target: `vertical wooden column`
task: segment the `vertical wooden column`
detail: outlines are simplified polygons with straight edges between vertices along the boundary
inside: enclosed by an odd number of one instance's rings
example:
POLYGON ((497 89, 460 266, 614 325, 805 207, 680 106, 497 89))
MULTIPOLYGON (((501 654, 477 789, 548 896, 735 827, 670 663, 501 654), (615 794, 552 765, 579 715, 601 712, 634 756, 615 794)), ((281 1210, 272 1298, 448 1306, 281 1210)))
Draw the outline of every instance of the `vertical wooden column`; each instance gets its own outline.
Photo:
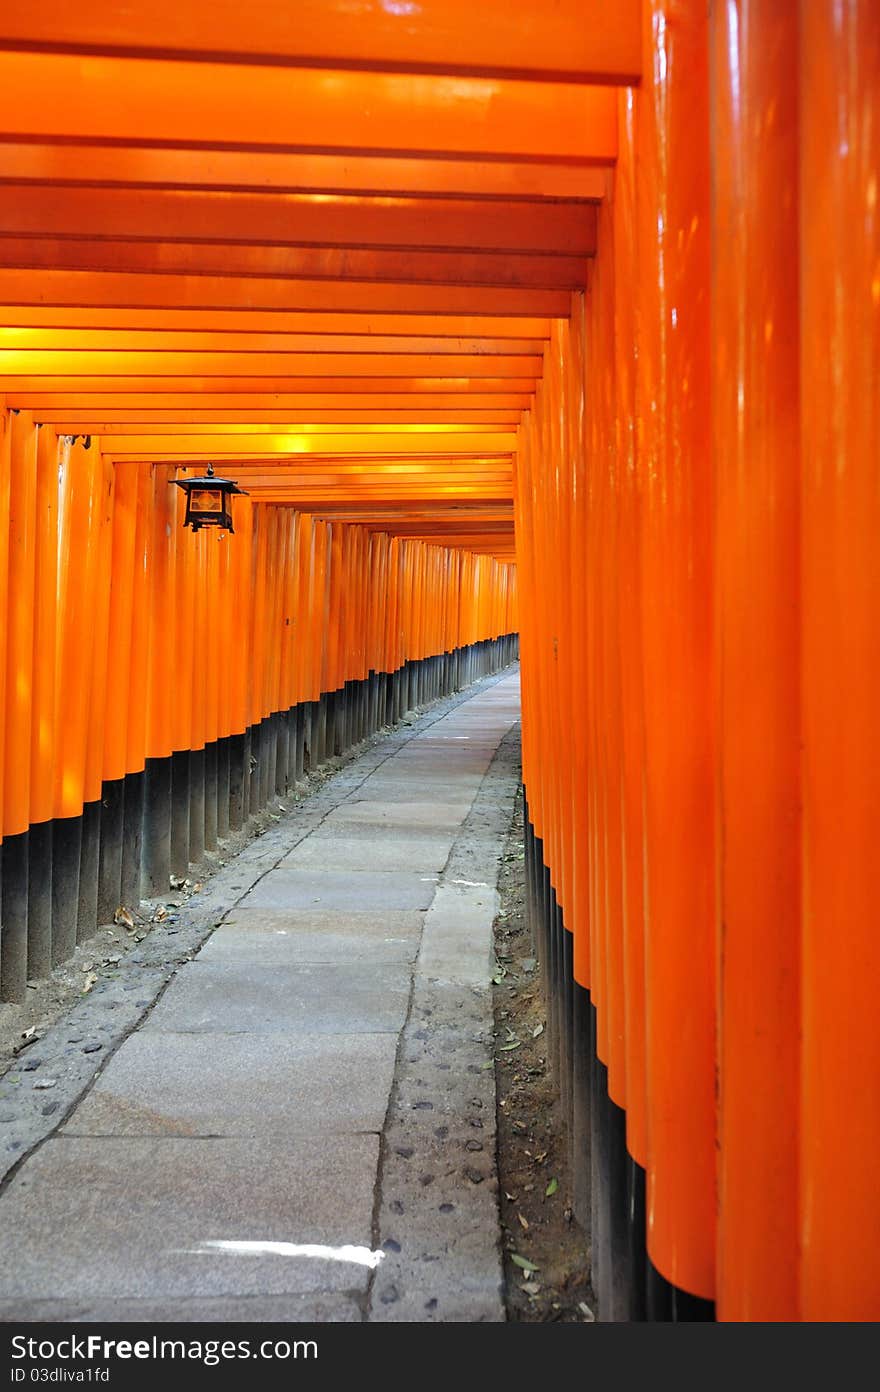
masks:
POLYGON ((58 437, 50 427, 38 430, 36 472, 34 655, 33 672, 31 759, 31 823, 29 834, 28 941, 28 978, 48 977, 52 966, 52 906, 53 774, 55 758, 55 706, 57 603, 58 505, 58 437))
POLYGON ((799 507, 798 170, 797 9, 771 0, 731 0, 714 8, 712 30, 713 333, 713 453, 716 478, 719 738, 720 743, 718 956, 719 992, 719 1189, 718 1312, 721 1319, 791 1321, 798 1313, 798 1016, 800 933, 799 507))
POLYGON ((647 372, 653 395, 642 397, 641 412, 648 418, 641 531, 645 710, 648 919, 646 936, 648 1169, 647 1194, 648 1251, 655 1268, 670 1286, 669 1314, 689 1318, 711 1313, 709 1303, 715 1292, 715 893, 713 637, 713 490, 711 469, 709 336, 710 248, 707 13, 702 0, 649 0, 645 8, 645 85, 639 135, 641 160, 649 173, 640 192, 640 235, 645 281, 658 287, 644 305, 649 326, 642 347, 654 360, 647 372))
POLYGON ((880 1151, 880 1014, 877 1007, 880 943, 877 927, 876 841, 880 763, 880 389, 880 8, 871 0, 804 0, 800 7, 801 223, 802 576, 803 807, 804 811, 801 1139, 801 1317, 806 1320, 876 1320, 880 1309, 880 1206, 877 1199, 877 1158, 880 1151))
POLYGON ((37 431, 30 416, 21 411, 11 417, 8 486, 8 602, 1 641, 6 647, 2 730, 4 749, 2 876, 2 938, 0 942, 0 1000, 22 1001, 26 989, 28 946, 29 822, 30 824, 36 559, 35 519, 36 515, 37 431))

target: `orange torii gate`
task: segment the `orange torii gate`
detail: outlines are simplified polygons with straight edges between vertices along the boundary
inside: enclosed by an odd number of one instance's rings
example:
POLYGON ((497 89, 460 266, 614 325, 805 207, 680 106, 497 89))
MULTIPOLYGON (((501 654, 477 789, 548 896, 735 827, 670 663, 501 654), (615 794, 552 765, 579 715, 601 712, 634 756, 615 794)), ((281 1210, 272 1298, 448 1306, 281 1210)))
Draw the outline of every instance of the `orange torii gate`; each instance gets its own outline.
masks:
POLYGON ((880 435, 880 10, 873 0, 486 1, 424 0, 415 8, 305 0, 240 9, 229 0, 137 8, 7 0, 0 18, 0 657, 3 870, 0 993, 13 1000, 120 902, 159 886, 320 759, 421 699, 511 658, 521 632, 530 904, 548 991, 552 1046, 571 1127, 579 1217, 589 1225, 602 1319, 871 1320, 880 1314, 880 1214, 873 1171, 880 1144, 880 1042, 872 853, 878 796, 880 435), (177 488, 209 461, 242 484, 233 537, 183 532, 177 488))

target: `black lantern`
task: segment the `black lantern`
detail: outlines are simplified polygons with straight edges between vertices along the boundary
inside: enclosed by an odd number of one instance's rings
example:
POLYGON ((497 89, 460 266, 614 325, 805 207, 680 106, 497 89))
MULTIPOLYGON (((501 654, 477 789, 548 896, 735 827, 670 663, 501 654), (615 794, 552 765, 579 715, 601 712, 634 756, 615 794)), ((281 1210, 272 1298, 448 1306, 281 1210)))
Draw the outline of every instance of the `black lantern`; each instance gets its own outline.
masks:
POLYGON ((171 480, 186 492, 186 510, 184 526, 191 526, 194 532, 205 526, 218 527, 234 534, 231 510, 231 494, 247 494, 234 481, 214 476, 213 466, 209 464, 205 476, 171 480))

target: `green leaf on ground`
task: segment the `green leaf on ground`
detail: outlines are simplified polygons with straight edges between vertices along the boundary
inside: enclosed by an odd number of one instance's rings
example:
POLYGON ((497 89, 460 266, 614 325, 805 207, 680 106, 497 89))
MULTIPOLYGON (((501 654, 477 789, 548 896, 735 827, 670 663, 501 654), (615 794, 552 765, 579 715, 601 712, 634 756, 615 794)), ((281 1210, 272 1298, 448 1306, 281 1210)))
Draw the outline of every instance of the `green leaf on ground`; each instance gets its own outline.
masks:
POLYGON ((549 1182, 545 1191, 545 1197, 551 1197, 558 1191, 558 1180, 554 1177, 549 1182))
POLYGON ((524 1271, 531 1273, 539 1270, 540 1268, 525 1258, 516 1253, 511 1253, 510 1256, 513 1263, 524 1271))

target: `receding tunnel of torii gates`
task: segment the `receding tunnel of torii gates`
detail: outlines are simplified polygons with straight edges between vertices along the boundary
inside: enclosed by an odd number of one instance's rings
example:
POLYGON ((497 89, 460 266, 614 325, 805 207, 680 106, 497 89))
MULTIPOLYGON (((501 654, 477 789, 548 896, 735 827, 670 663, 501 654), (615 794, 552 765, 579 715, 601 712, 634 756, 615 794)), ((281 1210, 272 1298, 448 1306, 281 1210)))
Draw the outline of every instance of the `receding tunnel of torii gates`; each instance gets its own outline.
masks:
POLYGON ((508 1084, 533 1043, 550 1078, 538 1122, 552 1134, 573 1247, 588 1284, 565 1318, 609 1321, 871 1321, 880 1317, 880 1037, 873 849, 880 776, 880 549, 880 10, 873 0, 483 0, 424 0, 417 5, 205 1, 122 8, 108 0, 6 2, 0 18, 0 929, 1 1320, 493 1322, 518 1318, 551 1282, 544 1217, 502 1228, 508 1084), (523 895, 535 981, 519 983, 542 1018, 526 1041, 510 1026, 514 971, 493 955, 516 917, 498 888, 523 895))

